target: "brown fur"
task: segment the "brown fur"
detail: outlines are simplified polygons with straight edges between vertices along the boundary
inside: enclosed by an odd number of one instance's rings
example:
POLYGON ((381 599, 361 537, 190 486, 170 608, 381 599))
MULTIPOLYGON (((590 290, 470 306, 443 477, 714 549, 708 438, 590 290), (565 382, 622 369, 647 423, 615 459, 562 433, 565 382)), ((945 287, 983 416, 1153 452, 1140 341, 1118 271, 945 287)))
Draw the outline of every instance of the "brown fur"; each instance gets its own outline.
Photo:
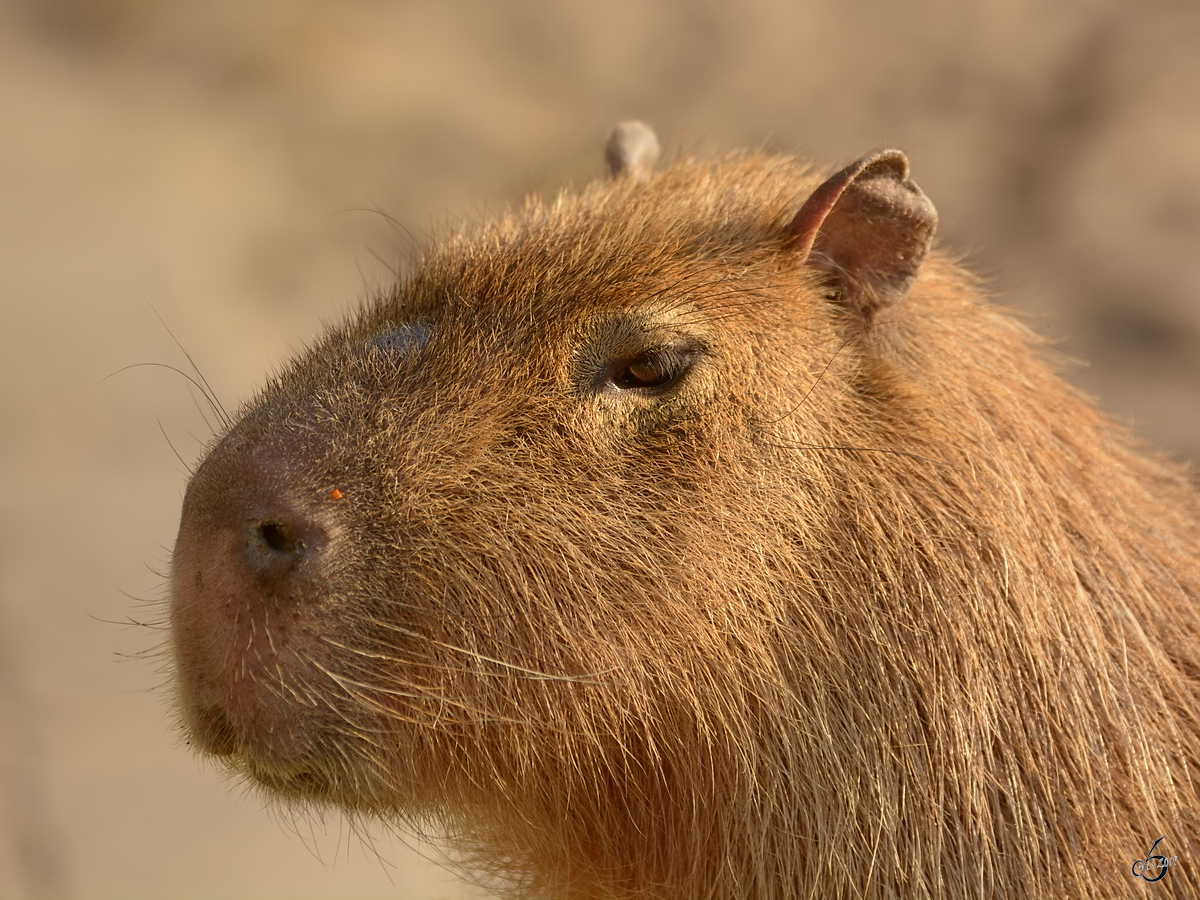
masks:
POLYGON ((943 255, 930 255, 908 295, 867 318, 833 298, 828 271, 793 253, 788 224, 822 179, 791 158, 748 154, 677 162, 647 181, 620 179, 540 203, 436 242, 413 276, 304 354, 254 401, 194 474, 174 562, 172 614, 182 713, 191 739, 275 793, 439 830, 492 885, 520 896, 575 898, 1043 897, 1195 896, 1200 832, 1200 503, 1181 471, 1144 453, 1047 367, 1031 333, 982 299, 974 279, 943 255), (701 351, 684 378, 660 396, 612 388, 596 372, 680 337, 701 351), (1156 852, 1179 861, 1148 888, 1129 868, 1164 834, 1156 852))

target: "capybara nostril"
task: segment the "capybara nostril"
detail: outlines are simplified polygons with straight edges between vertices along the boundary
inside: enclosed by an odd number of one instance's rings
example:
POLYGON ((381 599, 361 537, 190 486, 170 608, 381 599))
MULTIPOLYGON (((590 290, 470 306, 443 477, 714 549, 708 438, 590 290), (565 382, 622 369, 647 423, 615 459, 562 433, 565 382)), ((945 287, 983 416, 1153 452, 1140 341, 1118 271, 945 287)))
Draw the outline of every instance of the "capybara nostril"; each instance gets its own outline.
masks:
POLYGON ((305 547, 304 541, 296 537, 292 530, 278 522, 268 521, 259 524, 256 529, 257 535, 268 548, 280 554, 302 554, 305 547))
POLYGON ((319 554, 326 544, 327 537, 321 524, 297 508, 249 518, 243 532, 245 539, 244 560, 251 572, 264 579, 285 579, 315 554, 319 554))

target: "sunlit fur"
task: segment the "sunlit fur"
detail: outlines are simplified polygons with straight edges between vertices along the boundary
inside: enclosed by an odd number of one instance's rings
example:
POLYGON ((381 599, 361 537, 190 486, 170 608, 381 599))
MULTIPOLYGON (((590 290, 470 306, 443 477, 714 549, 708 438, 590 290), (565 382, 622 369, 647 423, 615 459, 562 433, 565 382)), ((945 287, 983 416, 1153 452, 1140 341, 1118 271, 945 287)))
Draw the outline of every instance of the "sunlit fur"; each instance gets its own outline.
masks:
MULTIPOLYGON (((935 251, 909 295, 867 322, 844 310, 822 277, 785 251, 787 222, 822 178, 792 159, 754 154, 674 164, 645 183, 599 183, 438 239, 404 282, 304 354, 247 407, 233 434, 281 449, 293 484, 337 491, 338 541, 306 624, 317 636, 300 645, 250 599, 228 614, 274 635, 271 659, 242 660, 241 696, 282 698, 296 707, 295 737, 285 752, 257 755, 252 741, 228 758, 232 767, 285 796, 405 821, 447 837, 472 876, 514 896, 566 898, 1045 897, 1195 896, 1200 868, 1200 502, 1181 471, 1143 452, 1050 369, 1030 332, 982 298, 973 278, 935 251), (703 348, 696 364, 668 391, 653 396, 604 384, 604 366, 679 338, 703 348), (1158 850, 1180 863, 1149 888, 1130 869, 1163 834, 1158 850)), ((209 674, 186 662, 196 634, 176 638, 181 692, 209 674)))

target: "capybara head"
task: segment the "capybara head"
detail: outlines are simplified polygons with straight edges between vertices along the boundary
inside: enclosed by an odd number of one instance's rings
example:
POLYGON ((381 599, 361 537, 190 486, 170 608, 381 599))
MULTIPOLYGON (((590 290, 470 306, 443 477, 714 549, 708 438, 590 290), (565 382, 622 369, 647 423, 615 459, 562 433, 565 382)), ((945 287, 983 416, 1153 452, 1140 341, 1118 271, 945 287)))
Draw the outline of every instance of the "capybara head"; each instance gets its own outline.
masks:
POLYGON ((753 153, 653 167, 658 144, 645 126, 625 124, 607 148, 613 178, 462 230, 431 245, 408 278, 321 339, 268 385, 210 450, 190 481, 173 561, 171 621, 181 715, 190 742, 278 796, 436 829, 495 890, 536 897, 675 898, 1142 896, 1145 888, 1193 896, 1200 826, 1200 505, 1182 472, 1143 453, 1050 370, 1028 331, 983 300, 973 278, 930 246, 937 216, 897 151, 874 152, 826 179, 794 158, 753 153))

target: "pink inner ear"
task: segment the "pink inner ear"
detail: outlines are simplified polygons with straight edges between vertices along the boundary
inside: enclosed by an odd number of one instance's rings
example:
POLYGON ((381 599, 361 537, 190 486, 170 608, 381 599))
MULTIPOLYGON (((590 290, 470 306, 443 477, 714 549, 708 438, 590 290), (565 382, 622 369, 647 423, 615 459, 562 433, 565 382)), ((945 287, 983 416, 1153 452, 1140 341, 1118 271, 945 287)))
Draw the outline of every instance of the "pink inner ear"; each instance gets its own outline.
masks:
POLYGON ((865 165, 864 159, 843 169, 821 184, 807 200, 791 222, 789 229, 791 236, 788 242, 788 249, 795 253, 801 262, 806 261, 816 240, 817 235, 829 213, 838 201, 848 185, 855 179, 865 165))
POLYGON ((909 170, 907 159, 902 152, 895 150, 885 150, 862 157, 833 175, 818 187, 804 204, 789 226, 792 237, 788 247, 800 256, 802 261, 806 260, 826 219, 849 186, 861 178, 865 180, 878 176, 889 177, 898 182, 903 182, 908 178, 909 170))
POLYGON ((920 189, 908 179, 908 161, 901 151, 889 150, 867 155, 833 175, 813 192, 789 225, 788 249, 797 254, 801 262, 829 271, 840 284, 839 295, 845 305, 866 315, 905 296, 915 279, 928 252, 937 221, 936 211, 920 189))

